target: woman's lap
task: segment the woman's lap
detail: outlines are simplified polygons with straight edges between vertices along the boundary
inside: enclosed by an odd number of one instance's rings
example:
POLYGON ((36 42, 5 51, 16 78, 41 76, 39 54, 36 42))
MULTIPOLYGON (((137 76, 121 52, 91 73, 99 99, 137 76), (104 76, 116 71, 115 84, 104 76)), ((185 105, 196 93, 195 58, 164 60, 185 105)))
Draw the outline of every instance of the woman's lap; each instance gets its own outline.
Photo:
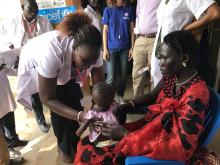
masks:
POLYGON ((77 154, 74 163, 74 165, 78 165, 89 164, 98 165, 103 164, 107 165, 120 164, 124 164, 124 161, 125 157, 121 155, 116 156, 114 152, 115 145, 108 146, 100 148, 95 146, 95 143, 90 143, 88 136, 87 136, 81 140, 80 141, 78 144, 77 150, 77 154))

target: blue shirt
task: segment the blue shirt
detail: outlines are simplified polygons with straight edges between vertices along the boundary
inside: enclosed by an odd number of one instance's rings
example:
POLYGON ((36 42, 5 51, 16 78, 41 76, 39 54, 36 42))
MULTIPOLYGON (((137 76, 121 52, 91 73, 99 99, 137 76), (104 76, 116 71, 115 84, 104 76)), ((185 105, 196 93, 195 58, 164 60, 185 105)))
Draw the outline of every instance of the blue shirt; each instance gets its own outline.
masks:
POLYGON ((102 24, 108 25, 108 39, 107 44, 108 42, 108 47, 110 50, 113 49, 128 49, 131 47, 130 28, 130 23, 133 22, 134 22, 134 14, 133 10, 131 6, 127 6, 125 7, 107 7, 105 8, 102 20, 102 24))

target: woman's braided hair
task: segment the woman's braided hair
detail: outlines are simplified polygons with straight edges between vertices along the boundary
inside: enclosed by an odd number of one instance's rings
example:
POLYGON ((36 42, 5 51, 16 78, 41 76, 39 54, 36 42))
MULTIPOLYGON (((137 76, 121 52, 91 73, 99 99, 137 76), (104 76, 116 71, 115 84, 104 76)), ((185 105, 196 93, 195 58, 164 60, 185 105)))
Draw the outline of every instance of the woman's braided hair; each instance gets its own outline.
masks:
POLYGON ((69 36, 73 36, 74 40, 74 44, 73 47, 76 48, 81 46, 84 45, 88 46, 94 49, 99 49, 101 48, 102 40, 101 34, 99 30, 94 26, 91 23, 92 21, 88 15, 82 12, 74 12, 76 13, 71 13, 65 16, 63 21, 58 25, 56 29, 61 31, 64 34, 69 36))
POLYGON ((189 60, 190 58, 191 63, 195 64, 197 56, 198 47, 198 43, 196 39, 192 33, 187 31, 181 30, 183 31, 176 31, 172 32, 165 36, 164 41, 165 44, 176 52, 177 54, 182 55, 188 56, 189 60))

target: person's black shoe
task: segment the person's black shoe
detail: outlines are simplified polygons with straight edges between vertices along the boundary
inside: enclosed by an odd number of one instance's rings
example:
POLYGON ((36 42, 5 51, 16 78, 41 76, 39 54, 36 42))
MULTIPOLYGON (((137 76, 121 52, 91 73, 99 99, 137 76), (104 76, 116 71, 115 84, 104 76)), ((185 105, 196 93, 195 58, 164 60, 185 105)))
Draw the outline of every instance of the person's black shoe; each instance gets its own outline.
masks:
POLYGON ((14 139, 9 141, 10 146, 14 148, 17 147, 22 147, 27 145, 29 141, 27 140, 21 140, 18 138, 14 139))
POLYGON ((42 132, 47 133, 48 133, 49 129, 50 129, 50 125, 49 125, 44 121, 40 122, 38 122, 38 125, 42 132))

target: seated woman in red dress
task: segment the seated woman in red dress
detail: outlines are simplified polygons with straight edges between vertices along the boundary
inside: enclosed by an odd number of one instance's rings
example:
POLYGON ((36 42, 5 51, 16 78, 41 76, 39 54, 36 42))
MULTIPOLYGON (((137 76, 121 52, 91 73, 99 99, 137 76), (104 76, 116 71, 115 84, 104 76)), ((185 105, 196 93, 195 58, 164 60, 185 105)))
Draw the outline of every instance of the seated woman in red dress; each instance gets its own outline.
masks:
POLYGON ((102 126, 102 135, 119 141, 116 145, 98 148, 95 143, 90 143, 87 137, 83 138, 78 145, 77 153, 74 164, 78 165, 91 164, 124 164, 124 160, 126 156, 132 156, 143 155, 154 159, 187 161, 196 149, 198 144, 198 138, 203 130, 203 124, 205 116, 205 111, 207 107, 209 99, 209 94, 208 89, 204 81, 201 80, 194 66, 194 62, 196 57, 196 53, 198 45, 196 40, 190 32, 184 31, 178 31, 168 34, 164 39, 164 41, 160 48, 160 56, 156 57, 160 60, 160 68, 163 78, 154 90, 142 98, 136 100, 130 101, 126 104, 121 106, 118 115, 122 123, 126 118, 126 113, 136 113, 143 110, 146 114, 144 118, 133 123, 118 125, 104 125, 100 122, 96 122, 96 126, 102 126))

